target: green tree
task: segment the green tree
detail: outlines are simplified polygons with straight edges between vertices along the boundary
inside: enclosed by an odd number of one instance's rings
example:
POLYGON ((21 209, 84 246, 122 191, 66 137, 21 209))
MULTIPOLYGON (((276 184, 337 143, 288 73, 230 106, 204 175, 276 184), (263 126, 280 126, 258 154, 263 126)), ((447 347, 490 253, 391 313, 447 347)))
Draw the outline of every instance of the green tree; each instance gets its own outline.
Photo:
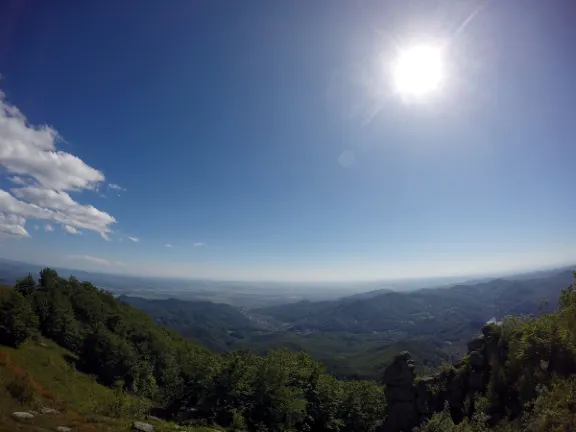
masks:
POLYGON ((344 395, 342 383, 332 376, 322 373, 319 367, 312 372, 310 379, 310 386, 306 393, 307 405, 306 407, 307 417, 305 421, 308 430, 312 432, 339 431, 344 428, 344 422, 341 418, 343 397, 344 395))
POLYGON ((24 278, 18 280, 15 286, 15 290, 19 292, 23 295, 26 296, 31 294, 35 291, 36 287, 36 282, 30 273, 24 278))
POLYGON ((38 322, 36 317, 26 299, 17 291, 9 289, 2 289, 0 292, 0 343, 16 347, 20 346, 37 328, 38 322))
POLYGON ((366 381, 349 381, 343 383, 343 388, 344 396, 342 408, 345 427, 345 431, 374 431, 383 419, 386 405, 383 389, 374 382, 366 381))
POLYGON ((58 274, 54 269, 46 268, 40 271, 40 276, 39 283, 43 290, 51 290, 57 287, 59 280, 58 274))

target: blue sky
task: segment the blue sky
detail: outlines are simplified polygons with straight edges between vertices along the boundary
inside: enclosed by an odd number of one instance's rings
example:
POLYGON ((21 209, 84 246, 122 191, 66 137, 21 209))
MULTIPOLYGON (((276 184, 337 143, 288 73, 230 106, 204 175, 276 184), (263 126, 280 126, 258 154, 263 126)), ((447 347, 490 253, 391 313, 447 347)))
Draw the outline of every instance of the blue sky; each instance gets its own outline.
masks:
POLYGON ((238 279, 293 280, 354 280, 495 273, 576 263, 576 203, 574 196, 576 154, 574 28, 569 19, 575 11, 570 1, 543 2, 534 0, 431 2, 297 0, 281 2, 254 1, 230 2, 90 2, 2 2, 0 9, 0 88, 3 92, 0 126, 0 256, 59 266, 123 273, 238 279), (394 93, 383 65, 412 41, 448 41, 445 88, 428 101, 406 101, 394 93))

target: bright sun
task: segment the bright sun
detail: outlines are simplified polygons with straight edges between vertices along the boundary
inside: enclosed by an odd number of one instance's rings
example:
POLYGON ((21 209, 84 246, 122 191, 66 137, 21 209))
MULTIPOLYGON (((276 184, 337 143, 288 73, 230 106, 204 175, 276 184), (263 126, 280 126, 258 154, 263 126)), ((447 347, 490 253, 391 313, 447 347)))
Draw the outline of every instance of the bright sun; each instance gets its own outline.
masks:
POLYGON ((421 45, 423 46, 414 46, 400 51, 398 56, 393 63, 392 76, 395 89, 403 96, 412 97, 422 97, 438 91, 441 88, 445 78, 445 64, 443 56, 443 50, 439 47, 421 45))

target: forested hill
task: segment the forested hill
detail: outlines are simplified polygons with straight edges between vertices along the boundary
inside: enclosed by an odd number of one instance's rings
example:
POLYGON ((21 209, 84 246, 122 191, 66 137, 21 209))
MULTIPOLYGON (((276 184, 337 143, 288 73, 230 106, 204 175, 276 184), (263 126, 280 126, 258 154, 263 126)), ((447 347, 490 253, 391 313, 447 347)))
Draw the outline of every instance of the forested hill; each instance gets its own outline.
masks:
POLYGON ((559 290, 571 283, 572 271, 563 271, 558 273, 539 278, 524 280, 497 279, 492 281, 469 285, 458 285, 448 288, 425 289, 406 293, 388 292, 367 298, 352 301, 348 299, 328 302, 302 302, 259 309, 254 311, 264 316, 271 317, 289 325, 291 330, 304 331, 324 331, 379 332, 393 330, 405 332, 406 337, 419 336, 434 336, 448 341, 460 339, 467 331, 476 330, 493 317, 500 318, 504 316, 553 310, 559 290))
MULTIPOLYGON (((258 356, 245 351, 218 355, 157 324, 145 314, 87 282, 60 278, 53 270, 44 269, 37 282, 30 276, 19 281, 14 288, 0 288, 0 344, 18 347, 39 333, 69 350, 76 370, 90 373, 102 383, 154 404, 158 415, 188 424, 203 424, 229 431, 356 432, 364 431, 405 432, 419 425, 419 432, 539 432, 575 430, 574 409, 576 405, 576 291, 571 287, 562 290, 555 312, 537 316, 505 317, 501 324, 484 326, 483 335, 470 341, 467 355, 455 364, 446 366, 440 373, 430 377, 416 377, 410 354, 403 353, 383 372, 386 390, 371 381, 340 381, 325 372, 323 366, 304 353, 292 353, 281 350, 258 356)), ((9 392, 16 394, 17 387, 11 384, 9 392)))
POLYGON ((303 430, 329 430, 335 423, 341 431, 372 431, 384 415, 384 397, 380 386, 370 381, 339 381, 325 372, 323 366, 304 353, 291 353, 285 350, 271 351, 265 356, 254 355, 247 351, 218 355, 157 324, 143 312, 117 299, 112 294, 74 278, 63 279, 52 269, 43 269, 37 282, 31 275, 21 280, 13 288, 0 288, 0 344, 18 347, 38 332, 72 352, 76 369, 93 375, 102 383, 152 401, 160 414, 166 418, 212 424, 237 430, 266 431, 303 430))
POLYGON ((227 304, 204 301, 184 301, 175 299, 157 300, 149 300, 135 297, 121 296, 117 299, 129 304, 146 313, 157 323, 173 329, 183 336, 211 349, 218 351, 226 351, 235 340, 243 338, 246 333, 255 329, 251 321, 247 318, 237 309, 227 304))

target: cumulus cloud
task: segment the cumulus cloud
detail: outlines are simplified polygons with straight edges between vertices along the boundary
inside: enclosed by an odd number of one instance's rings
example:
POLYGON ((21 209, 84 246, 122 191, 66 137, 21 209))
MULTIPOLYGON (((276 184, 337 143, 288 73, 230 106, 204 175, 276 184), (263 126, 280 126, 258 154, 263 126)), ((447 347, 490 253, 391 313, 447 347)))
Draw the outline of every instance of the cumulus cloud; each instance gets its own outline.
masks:
POLYGON ((50 224, 46 224, 44 228, 45 231, 48 232, 53 232, 54 230, 54 229, 50 224))
POLYGON ((63 225, 63 230, 71 234, 78 235, 78 234, 82 234, 81 231, 79 231, 75 228, 71 226, 67 225, 63 225))
POLYGON ((10 214, 0 213, 0 233, 7 234, 14 236, 25 237, 29 237, 29 233, 26 231, 25 226, 26 220, 22 217, 14 214, 10 214))
MULTIPOLYGON (((108 232, 110 232, 108 225, 116 220, 106 213, 103 213, 91 206, 83 206, 77 205, 64 211, 58 209, 54 210, 32 203, 21 201, 14 197, 4 190, 0 189, 0 211, 32 219, 49 220, 73 227, 77 228, 90 230, 98 232, 103 238, 108 239, 108 232)), ((57 198, 55 203, 49 205, 57 208, 60 203, 57 198)), ((40 190, 50 193, 55 191, 40 190)))
MULTIPOLYGON (((62 224, 68 232, 84 229, 98 233, 106 240, 111 231, 110 225, 116 222, 114 217, 90 205, 84 205, 77 202, 66 191, 96 190, 105 179, 103 174, 74 155, 55 149, 60 135, 50 126, 34 126, 29 124, 23 114, 16 108, 5 101, 4 95, 0 90, 0 164, 8 174, 12 175, 9 179, 12 183, 24 187, 13 188, 8 192, 0 189, 0 210, 6 217, 30 219, 48 220, 62 224)), ((2 228, 16 235, 24 235, 23 224, 12 224, 12 228, 2 228), (14 228, 19 225, 22 229, 14 228)), ((7 227, 8 223, 4 220, 3 224, 7 227)))
POLYGON ((197 242, 192 245, 195 247, 200 247, 204 246, 204 243, 202 242, 197 242))
POLYGON ((130 236, 127 238, 133 242, 139 242, 139 238, 130 236))
POLYGON ((3 93, 0 93, 0 160, 2 164, 10 173, 31 177, 45 188, 57 190, 84 189, 93 187, 104 180, 104 175, 99 171, 89 166, 79 158, 66 152, 56 150, 55 144, 59 137, 58 132, 49 126, 35 126, 29 125, 24 115, 15 107, 5 102, 3 93))
POLYGON ((109 260, 102 258, 95 257, 88 255, 68 255, 68 258, 72 260, 89 262, 89 263, 106 266, 111 266, 112 264, 109 260))
POLYGON ((170 248, 174 247, 170 244, 165 244, 165 247, 170 248))

